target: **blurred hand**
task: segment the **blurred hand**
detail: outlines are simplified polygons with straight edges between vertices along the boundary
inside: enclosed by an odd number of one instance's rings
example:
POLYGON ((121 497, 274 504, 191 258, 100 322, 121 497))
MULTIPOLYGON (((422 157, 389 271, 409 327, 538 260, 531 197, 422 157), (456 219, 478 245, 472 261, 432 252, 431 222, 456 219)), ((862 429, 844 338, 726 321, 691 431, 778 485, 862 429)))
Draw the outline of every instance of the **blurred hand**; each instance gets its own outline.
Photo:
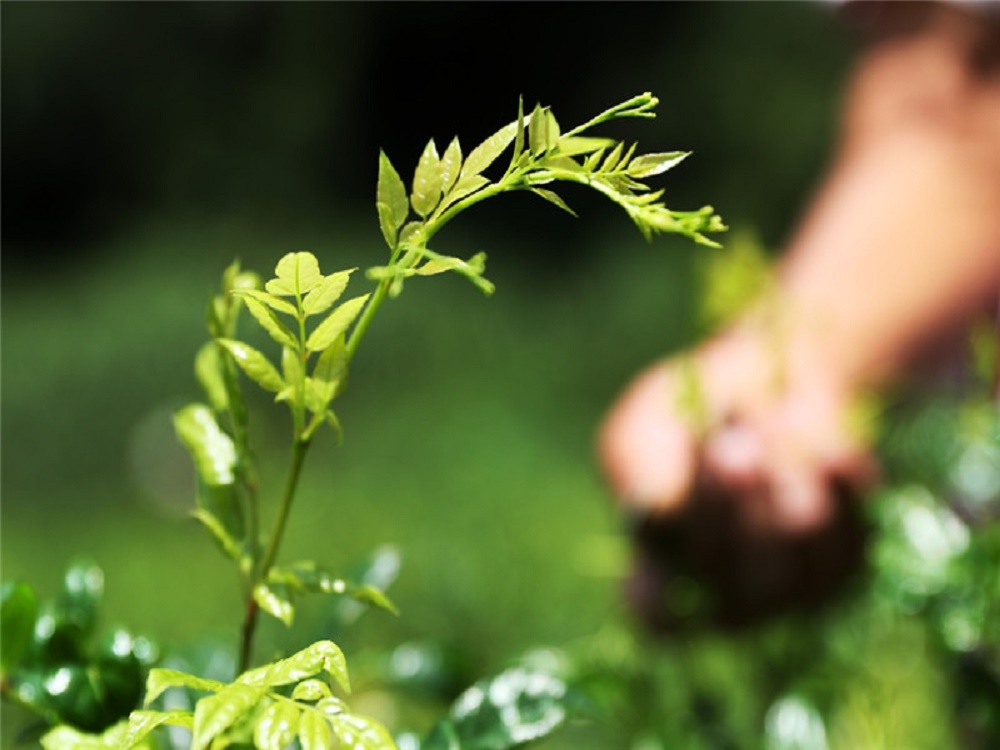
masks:
POLYGON ((815 606, 840 587, 861 562, 863 529, 856 497, 874 479, 874 461, 848 427, 846 394, 818 368, 819 358, 792 356, 777 364, 758 343, 738 335, 709 344, 690 359, 659 363, 637 377, 613 407, 600 433, 599 455, 610 484, 634 522, 638 562, 629 597, 641 616, 656 627, 678 627, 697 599, 698 611, 723 626, 749 623, 790 608, 815 606))

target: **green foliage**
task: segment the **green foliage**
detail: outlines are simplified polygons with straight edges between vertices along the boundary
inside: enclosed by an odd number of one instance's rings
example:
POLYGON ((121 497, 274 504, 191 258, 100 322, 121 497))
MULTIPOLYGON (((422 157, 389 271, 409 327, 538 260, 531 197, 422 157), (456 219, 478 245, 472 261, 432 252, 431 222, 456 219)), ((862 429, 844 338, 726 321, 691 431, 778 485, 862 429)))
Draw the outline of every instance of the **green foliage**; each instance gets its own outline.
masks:
POLYGON ((24 582, 5 582, 0 603, 2 638, 2 673, 0 677, 4 697, 23 705, 48 724, 64 723, 85 731, 103 730, 124 717, 138 704, 147 670, 158 658, 158 649, 152 642, 120 628, 109 630, 98 637, 98 615, 104 589, 103 571, 90 560, 78 560, 67 569, 60 594, 55 599, 41 602, 32 588, 24 582))

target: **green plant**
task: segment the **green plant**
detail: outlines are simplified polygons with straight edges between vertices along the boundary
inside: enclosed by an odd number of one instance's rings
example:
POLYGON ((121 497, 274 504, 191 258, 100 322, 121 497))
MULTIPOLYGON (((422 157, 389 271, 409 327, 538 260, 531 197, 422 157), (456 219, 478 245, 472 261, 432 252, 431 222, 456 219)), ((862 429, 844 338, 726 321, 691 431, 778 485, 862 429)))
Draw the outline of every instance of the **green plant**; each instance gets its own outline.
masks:
MULTIPOLYGON (((636 145, 584 134, 603 123, 624 118, 652 118, 658 101, 647 92, 611 108, 564 133, 549 107, 538 106, 527 115, 520 104, 517 117, 464 156, 457 137, 440 155, 432 139, 421 153, 409 191, 385 153, 380 154, 376 205, 381 232, 390 252, 388 263, 367 270, 375 290, 341 301, 354 268, 324 275, 315 256, 303 251, 282 256, 266 284, 235 262, 223 274, 221 290, 209 303, 207 325, 211 340, 196 354, 195 371, 206 399, 176 412, 175 430, 194 461, 198 480, 196 516, 236 567, 245 603, 239 643, 237 676, 228 684, 162 668, 152 669, 146 687, 146 707, 172 687, 205 694, 190 708, 133 711, 127 722, 114 724, 99 735, 81 732, 107 726, 58 726, 42 739, 47 750, 70 747, 148 747, 162 724, 188 728, 193 748, 254 746, 281 749, 296 739, 304 750, 341 745, 363 748, 394 747, 390 734, 376 722, 355 715, 329 690, 329 676, 346 692, 349 688, 346 661, 337 645, 323 640, 286 659, 252 669, 254 639, 261 611, 291 626, 297 596, 308 593, 344 596, 394 612, 386 593, 363 580, 349 580, 310 560, 279 564, 279 554, 306 457, 319 428, 328 423, 340 436, 341 426, 332 405, 346 386, 349 366, 373 318, 385 300, 399 295, 406 279, 452 271, 464 276, 486 294, 492 293, 482 252, 466 260, 438 253, 429 246, 439 231, 461 212, 486 199, 510 191, 527 190, 573 214, 568 205, 550 186, 561 181, 590 187, 620 206, 648 240, 662 232, 678 233, 704 245, 716 245, 706 235, 726 228, 710 207, 688 212, 671 211, 644 181, 680 164, 687 152, 636 154, 636 145), (240 372, 287 406, 291 417, 291 462, 266 534, 259 476, 251 445, 240 372), (244 307, 281 350, 274 361, 238 336, 238 321, 244 307), (484 174, 510 148, 511 154, 504 172, 493 181, 484 174)), ((516 669, 469 689, 426 740, 425 748, 511 748, 549 733, 564 719, 565 684, 540 673, 516 669)))

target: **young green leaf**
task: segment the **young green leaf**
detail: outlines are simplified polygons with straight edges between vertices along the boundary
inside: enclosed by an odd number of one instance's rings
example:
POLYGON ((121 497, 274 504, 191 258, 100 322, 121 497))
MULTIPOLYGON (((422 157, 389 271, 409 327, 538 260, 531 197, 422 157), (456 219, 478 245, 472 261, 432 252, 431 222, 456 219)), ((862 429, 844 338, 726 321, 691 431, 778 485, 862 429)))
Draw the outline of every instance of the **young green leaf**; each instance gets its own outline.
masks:
POLYGON ((462 168, 460 178, 472 177, 479 174, 489 167, 511 144, 517 134, 519 123, 515 121, 503 127, 477 146, 469 155, 462 168))
POLYGON ((285 396, 290 399, 303 380, 303 368, 301 359, 298 353, 294 350, 286 346, 282 350, 282 356, 281 360, 282 368, 282 372, 286 384, 286 388, 280 392, 278 400, 285 400, 280 396, 285 396))
POLYGON ((427 144, 420 158, 414 174, 411 198, 411 204, 415 212, 423 218, 429 215, 440 200, 444 179, 441 162, 434 142, 432 138, 427 144))
POLYGON ((381 202, 377 202, 376 207, 379 219, 380 230, 390 250, 395 250, 398 245, 397 237, 398 233, 392 211, 389 206, 381 202))
POLYGON ((302 304, 302 310, 307 317, 324 312, 332 306, 340 297, 346 288, 351 274, 355 269, 350 269, 326 276, 321 283, 307 294, 302 304))
POLYGON ((612 171, 618 164, 624 151, 624 144, 620 141, 607 156, 598 171, 601 173, 606 173, 612 171))
POLYGON ((549 121, 547 115, 547 110, 542 108, 541 104, 536 104, 532 114, 528 130, 528 138, 530 150, 535 157, 541 156, 547 150, 549 141, 548 134, 549 121))
POLYGON ((225 683, 195 676, 177 670, 161 668, 155 668, 149 671, 146 684, 146 694, 144 700, 144 706, 148 707, 152 703, 167 690, 173 688, 187 688, 202 692, 217 692, 225 687, 225 683))
POLYGON ((294 607, 291 601, 286 587, 279 584, 267 584, 261 583, 253 588, 253 597, 261 609, 282 622, 288 627, 292 625, 294 618, 294 607))
POLYGON ((321 351, 327 348, 341 335, 345 332, 360 312, 370 295, 366 294, 347 301, 340 305, 315 328, 306 341, 306 348, 310 351, 321 351))
POLYGON ((660 174, 672 168, 689 156, 690 152, 675 151, 664 153, 645 154, 637 157, 629 164, 626 171, 629 176, 636 179, 643 179, 660 174))
MULTIPOLYGON (((328 750, 334 746, 331 726, 325 715, 315 710, 304 710, 300 718, 299 727, 299 741, 303 750, 328 750)), ((350 747, 356 747, 352 743, 350 747)))
POLYGON ((212 408, 217 412, 226 412, 229 407, 229 397, 223 370, 223 360, 216 344, 211 341, 205 343, 196 354, 194 367, 196 378, 204 391, 212 408))
POLYGON ((213 741, 241 719, 249 715, 266 693, 264 688, 237 682, 226 685, 216 693, 199 700, 195 708, 192 735, 192 748, 209 748, 213 741))
POLYGON ((552 191, 536 187, 530 188, 531 192, 552 203, 573 216, 576 217, 577 215, 563 200, 559 195, 552 191))
POLYGON ((376 202, 385 206, 388 210, 387 219, 389 226, 397 230, 405 224, 409 211, 409 205, 405 185, 384 151, 380 151, 376 202))
POLYGON ((118 748, 128 750, 140 747, 146 747, 146 738, 157 728, 165 725, 183 727, 189 729, 193 728, 193 712, 179 709, 164 711, 154 711, 140 710, 132 711, 129 716, 127 733, 118 748))
POLYGON ((211 410, 202 404, 192 404, 178 411, 174 417, 174 425, 176 433, 193 458, 198 475, 202 481, 209 485, 232 485, 235 480, 236 450, 233 441, 219 426, 211 410))
MULTIPOLYGON (((41 738, 40 743, 43 750, 104 750, 136 747, 137 744, 123 745, 123 741, 127 738, 128 724, 124 721, 110 727, 101 734, 87 734, 65 724, 56 727, 48 732, 41 738)), ((143 741, 139 746, 145 749, 150 746, 143 741)))
POLYGON ((329 685, 324 681, 316 679, 306 679, 296 685, 292 693, 292 699, 298 701, 315 702, 322 699, 331 697, 332 695, 329 685))
POLYGON ((345 692, 351 692, 345 657, 339 647, 331 641, 325 640, 317 642, 287 658, 246 672, 237 678, 238 683, 255 686, 270 687, 291 684, 324 672, 333 677, 345 692))
POLYGON ((205 507, 198 507, 192 513, 193 517, 201 523, 209 532, 226 555, 235 561, 240 562, 243 556, 242 548, 219 518, 205 507))
POLYGON ((458 178, 462 162, 462 153, 458 138, 456 136, 451 142, 445 151, 441 159, 442 192, 446 194, 454 185, 458 178))
POLYGON ((471 176, 462 176, 440 204, 437 209, 438 214, 442 213, 446 208, 465 197, 474 193, 491 182, 482 175, 473 175, 471 176))
POLYGON ((254 745, 259 750, 283 750, 292 743, 299 731, 301 708, 293 703, 286 701, 275 701, 268 706, 254 726, 254 745))
MULTIPOLYGON (((353 750, 398 750, 395 742, 385 728, 371 719, 336 710, 325 712, 333 732, 343 747, 349 747, 353 750)), ((322 704, 316 707, 322 711, 322 704)))
POLYGON ((559 138, 557 145, 558 154, 569 157, 592 153, 615 146, 616 141, 612 139, 591 137, 575 136, 564 136, 559 138))
POLYGON ((243 300, 251 314, 272 339, 281 345, 295 348, 298 344, 295 336, 277 316, 273 310, 253 297, 247 297, 243 300))
POLYGON ((226 339, 217 339, 219 345, 223 347, 248 377, 266 390, 276 393, 280 392, 285 386, 282 377, 266 357, 256 349, 243 342, 226 339))
POLYGON ((323 278, 320 272, 318 262, 314 255, 308 252, 296 252, 287 254, 280 259, 275 269, 275 278, 265 284, 266 291, 272 294, 280 296, 294 296, 299 297, 305 294, 320 282, 323 278))
POLYGON ((248 298, 252 298, 266 305, 277 312, 294 316, 296 312, 295 306, 279 296, 257 289, 243 289, 232 292, 237 296, 244 299, 248 298))

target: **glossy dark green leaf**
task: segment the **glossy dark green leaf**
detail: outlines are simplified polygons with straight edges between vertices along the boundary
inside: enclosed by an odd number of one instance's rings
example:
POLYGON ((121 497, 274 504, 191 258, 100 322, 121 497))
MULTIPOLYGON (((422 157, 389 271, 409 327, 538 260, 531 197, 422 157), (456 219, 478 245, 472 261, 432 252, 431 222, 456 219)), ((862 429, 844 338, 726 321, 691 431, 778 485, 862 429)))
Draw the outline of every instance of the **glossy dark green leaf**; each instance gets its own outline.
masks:
POLYGON ((276 312, 294 316, 296 312, 295 306, 281 297, 258 289, 243 289, 234 293, 241 299, 253 299, 265 305, 276 312))
POLYGON ((38 613, 38 602, 34 591, 28 583, 10 581, 4 583, 0 589, 0 670, 5 674, 16 668, 27 655, 33 634, 38 613))
POLYGON ((229 354, 244 373, 252 380, 266 390, 277 393, 284 389, 285 383, 278 371, 263 354, 246 343, 229 339, 217 339, 218 344, 229 354))
POLYGON ((641 155, 632 160, 628 165, 627 172, 630 177, 637 179, 643 179, 660 174, 672 168, 689 156, 690 152, 675 151, 677 152, 657 153, 641 155))
POLYGON ((459 140, 456 136, 450 143, 441 158, 441 167, 442 183, 441 188, 443 193, 447 193, 456 184, 462 165, 462 153, 459 140))
POLYGON ((179 438, 191 454, 199 477, 207 485, 232 485, 235 480, 236 450, 232 439, 220 428, 211 409, 201 404, 192 404, 176 412, 174 419, 175 430, 179 438))
POLYGON ((384 151, 380 151, 379 168, 376 203, 386 206, 388 210, 387 218, 391 227, 397 230, 405 224, 409 213, 409 202, 405 185, 384 151))
POLYGON ((272 309, 252 297, 248 297, 243 300, 248 310, 259 324, 275 342, 283 346, 296 347, 298 342, 295 335, 278 317, 272 309))
POLYGON ((294 618, 294 607, 287 588, 279 584, 267 584, 261 583, 254 587, 253 594, 254 599, 262 610, 284 623, 288 628, 292 625, 294 618))
POLYGON ((213 740, 238 722, 250 716, 255 708, 266 692, 264 688, 237 682, 226 685, 217 692, 198 701, 195 708, 192 735, 192 745, 196 748, 207 748, 213 740))
POLYGON ((326 311, 341 297, 349 281, 351 273, 357 269, 350 269, 329 275, 323 278, 322 282, 307 294, 301 305, 306 316, 312 316, 326 311))
POLYGON ((256 748, 260 750, 283 750, 290 745, 298 734, 301 709, 293 703, 286 701, 275 701, 268 706, 254 725, 254 740, 256 748))
POLYGON ((325 640, 317 642, 287 658, 246 672, 237 678, 237 683, 262 687, 271 687, 291 684, 324 672, 332 676, 346 692, 351 691, 345 658, 339 647, 331 641, 325 640))
POLYGON ((411 196, 411 204, 415 212, 422 217, 428 216, 439 202, 444 182, 444 176, 439 155, 432 138, 425 147, 418 162, 414 175, 411 196))
POLYGON ((320 283, 323 277, 320 271, 318 261, 312 253, 306 252, 295 252, 286 254, 278 262, 275 268, 275 278, 265 284, 266 291, 272 294, 280 296, 293 296, 300 297, 304 295, 320 283))
POLYGON ((199 350, 195 358, 195 375, 213 409, 217 412, 226 412, 229 407, 229 396, 225 383, 224 368, 224 361, 217 346, 213 341, 205 343, 199 350))
POLYGON ((559 195, 552 191, 541 188, 534 187, 530 188, 531 192, 539 196, 575 217, 578 216, 564 201, 559 195))
POLYGON ((366 294, 348 300, 337 307, 312 331, 306 342, 306 348, 311 352, 322 351, 328 348, 345 332, 355 319, 359 315, 370 295, 366 294))
POLYGON ((76 664, 58 667, 48 674, 43 684, 46 703, 55 710, 61 721, 88 732, 98 732, 108 727, 108 717, 101 703, 101 688, 95 671, 76 664))
POLYGON ((519 124, 517 120, 500 129, 477 146, 468 156, 461 170, 460 179, 471 177, 480 174, 492 164, 506 149, 515 139, 519 124))

